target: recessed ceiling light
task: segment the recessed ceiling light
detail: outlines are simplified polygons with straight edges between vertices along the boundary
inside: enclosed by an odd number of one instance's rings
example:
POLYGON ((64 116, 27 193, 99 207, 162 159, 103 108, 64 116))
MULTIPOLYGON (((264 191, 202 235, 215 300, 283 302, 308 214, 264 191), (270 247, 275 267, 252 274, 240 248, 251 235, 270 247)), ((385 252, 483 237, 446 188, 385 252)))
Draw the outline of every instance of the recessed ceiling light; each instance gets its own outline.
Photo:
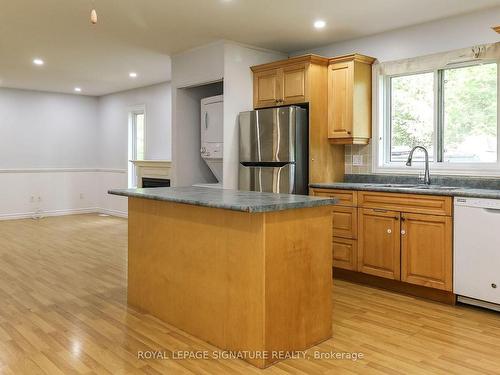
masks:
POLYGON ((137 76, 137 73, 133 72, 130 72, 129 75, 129 77, 134 78, 138 77, 137 76))
POLYGON ((317 20, 314 22, 314 26, 316 29, 320 29, 325 27, 326 26, 326 22, 323 20, 317 20))
POLYGON ((41 66, 42 65, 44 65, 44 61, 43 60, 39 58, 35 58, 33 61, 33 64, 41 66))
POLYGON ((80 92, 83 90, 79 87, 75 87, 74 90, 76 92, 80 92))

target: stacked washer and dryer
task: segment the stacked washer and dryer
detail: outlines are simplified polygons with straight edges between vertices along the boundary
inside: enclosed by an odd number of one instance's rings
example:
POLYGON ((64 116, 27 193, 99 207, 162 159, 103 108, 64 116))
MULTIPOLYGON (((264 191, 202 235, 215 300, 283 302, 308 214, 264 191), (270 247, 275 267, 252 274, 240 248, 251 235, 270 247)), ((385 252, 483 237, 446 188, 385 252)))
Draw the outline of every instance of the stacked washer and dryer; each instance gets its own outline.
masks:
POLYGON ((192 186, 215 188, 222 188, 223 178, 223 95, 219 95, 201 99, 201 120, 200 124, 201 138, 201 146, 200 150, 202 158, 218 181, 214 183, 199 183, 192 186))

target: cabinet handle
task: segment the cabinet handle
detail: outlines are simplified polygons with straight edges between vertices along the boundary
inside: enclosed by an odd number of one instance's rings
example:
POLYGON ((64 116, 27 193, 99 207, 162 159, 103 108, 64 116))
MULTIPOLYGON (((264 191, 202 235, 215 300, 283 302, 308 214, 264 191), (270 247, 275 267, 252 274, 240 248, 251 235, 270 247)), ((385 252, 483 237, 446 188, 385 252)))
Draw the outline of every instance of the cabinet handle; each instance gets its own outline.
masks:
POLYGON ((390 234, 392 233, 392 230, 391 229, 387 229, 387 233, 390 234))
POLYGON ((406 233, 407 232, 403 229, 402 231, 401 229, 401 235, 405 235, 406 233))

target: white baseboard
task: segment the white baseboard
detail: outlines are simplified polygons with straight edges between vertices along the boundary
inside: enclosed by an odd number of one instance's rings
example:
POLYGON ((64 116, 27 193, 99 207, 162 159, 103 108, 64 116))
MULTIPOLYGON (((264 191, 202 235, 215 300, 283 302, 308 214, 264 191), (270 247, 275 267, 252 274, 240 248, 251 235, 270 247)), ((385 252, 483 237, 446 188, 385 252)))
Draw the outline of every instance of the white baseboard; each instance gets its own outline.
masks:
POLYGON ((120 217, 124 218, 128 218, 128 213, 123 211, 108 209, 98 209, 98 212, 102 214, 106 214, 107 215, 120 217))
POLYGON ((127 218, 128 214, 125 212, 114 210, 97 208, 96 206, 91 208, 70 209, 62 210, 58 210, 44 211, 39 213, 35 212, 31 212, 10 214, 0 214, 0 221, 13 220, 28 219, 36 217, 38 218, 49 217, 61 216, 82 214, 99 213, 107 214, 107 215, 127 218))

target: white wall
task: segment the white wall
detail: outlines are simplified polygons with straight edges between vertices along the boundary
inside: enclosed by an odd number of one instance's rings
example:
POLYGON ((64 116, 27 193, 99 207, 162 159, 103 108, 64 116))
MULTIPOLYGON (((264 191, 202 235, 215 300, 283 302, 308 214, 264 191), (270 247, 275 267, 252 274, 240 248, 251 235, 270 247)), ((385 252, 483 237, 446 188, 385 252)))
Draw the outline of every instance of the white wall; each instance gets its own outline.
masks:
POLYGON ((92 168, 97 166, 97 147, 96 143, 97 129, 97 98, 90 97, 0 88, 0 169, 41 168, 92 168))
POLYGON ((229 189, 238 189, 239 149, 239 135, 238 114, 243 111, 253 110, 253 76, 249 66, 256 65, 287 58, 285 54, 260 49, 230 42, 226 42, 224 48, 224 149, 223 184, 224 188, 229 189))
POLYGON ((97 123, 97 99, 90 97, 0 88, 0 218, 15 218, 28 216, 41 210, 48 214, 61 214, 73 212, 89 212, 96 209, 96 191, 94 187, 97 172, 98 156, 96 140, 98 128, 97 123))
POLYGON ((176 91, 176 115, 177 133, 179 137, 174 144, 179 147, 177 153, 177 159, 173 162, 174 168, 177 165, 175 177, 173 179, 175 186, 190 186, 196 183, 216 183, 216 179, 202 158, 200 153, 201 139, 200 125, 201 117, 201 111, 200 102, 202 98, 221 95, 223 90, 221 82, 215 83, 188 88, 178 88, 176 91))
POLYGON ((313 53, 329 57, 356 52, 377 58, 381 62, 413 57, 469 47, 480 44, 499 42, 499 35, 490 28, 498 24, 500 15, 500 7, 494 8, 464 15, 426 23, 357 39, 345 41, 294 53, 291 55, 298 55, 306 53, 313 53))
POLYGON ((107 195, 107 189, 127 187, 128 107, 138 104, 146 105, 147 158, 171 160, 171 112, 170 83, 156 85, 105 96, 100 98, 23 90, 0 88, 0 219, 29 217, 38 212, 45 215, 100 211, 124 216, 127 211, 127 202, 125 198, 107 195))
POLYGON ((100 179, 98 187, 98 205, 111 213, 122 213, 127 211, 127 199, 123 197, 112 196, 106 193, 111 188, 127 188, 128 146, 128 114, 131 108, 140 105, 144 105, 146 113, 146 159, 171 160, 171 85, 169 81, 161 84, 121 92, 100 97, 98 103, 99 139, 99 148, 98 165, 105 170, 100 173, 100 179))
MULTIPOLYGON (((173 166, 172 173, 174 186, 188 186, 197 182, 203 182, 206 169, 203 164, 199 151, 199 119, 195 116, 199 106, 194 101, 198 95, 188 87, 200 86, 216 82, 222 81, 224 72, 224 43, 220 41, 206 45, 172 56, 172 156, 173 166)), ((206 92, 208 97, 212 92, 206 92)))
POLYGON ((0 172, 0 184, 1 188, 0 203, 0 219, 13 219, 31 217, 39 212, 44 216, 61 215, 75 213, 87 213, 99 211, 97 204, 97 192, 96 185, 100 172, 93 169, 86 170, 82 169, 33 169, 31 170, 19 170, 15 172, 0 172))
POLYGON ((175 88, 187 87, 219 81, 223 79, 224 71, 224 41, 218 41, 203 46, 197 47, 187 51, 172 56, 172 86, 175 88))
POLYGON ((146 159, 171 160, 171 86, 169 82, 159 84, 142 88, 125 91, 100 97, 98 101, 99 141, 99 166, 105 168, 126 169, 128 158, 128 113, 131 107, 144 104, 146 113, 146 159))
MULTIPOLYGON (((361 38, 332 44, 325 46, 292 53, 292 55, 299 55, 307 53, 312 53, 330 57, 356 52, 377 58, 381 62, 390 61, 421 56, 484 44, 498 42, 500 39, 499 34, 492 30, 491 26, 498 25, 500 17, 500 7, 495 8, 446 19, 435 21, 361 38)), ((354 145, 346 149, 346 173, 372 173, 372 148, 371 144, 367 146, 354 145), (364 165, 359 167, 353 167, 350 161, 352 154, 364 154, 364 165)))
POLYGON ((252 109, 253 105, 252 98, 253 87, 250 66, 281 59, 287 56, 277 52, 264 50, 227 41, 221 41, 196 48, 172 57, 172 71, 173 163, 173 178, 175 186, 187 186, 197 182, 203 182, 205 169, 199 151, 199 117, 193 116, 199 109, 198 97, 193 88, 223 80, 224 108, 224 159, 223 182, 224 188, 237 188, 238 170, 238 121, 237 117, 239 112, 252 109))

